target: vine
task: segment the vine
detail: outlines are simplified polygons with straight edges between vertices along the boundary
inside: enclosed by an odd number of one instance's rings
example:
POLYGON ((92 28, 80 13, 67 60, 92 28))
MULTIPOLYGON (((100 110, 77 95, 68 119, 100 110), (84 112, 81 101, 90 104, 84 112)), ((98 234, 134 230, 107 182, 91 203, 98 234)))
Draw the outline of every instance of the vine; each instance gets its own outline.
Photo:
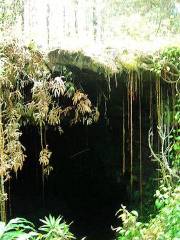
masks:
MULTIPOLYGON (((39 162, 42 167, 42 179, 44 187, 44 176, 48 176, 53 169, 50 163, 51 152, 47 146, 44 131, 46 131, 46 127, 50 125, 62 131, 62 122, 66 119, 71 125, 80 122, 84 124, 89 124, 98 120, 99 114, 97 108, 94 107, 88 97, 84 92, 77 89, 71 80, 66 79, 62 76, 53 77, 48 67, 43 54, 39 52, 33 42, 28 46, 19 46, 14 40, 11 44, 0 45, 0 58, 2 69, 0 73, 0 177, 1 181, 0 186, 0 206, 1 220, 6 222, 6 211, 5 207, 7 199, 7 195, 5 189, 7 181, 11 176, 12 171, 16 173, 22 169, 25 159, 25 149, 20 141, 21 131, 21 126, 25 126, 29 124, 36 126, 40 129, 41 149, 39 156, 39 162)), ((44 188, 43 193, 44 196, 44 188)))

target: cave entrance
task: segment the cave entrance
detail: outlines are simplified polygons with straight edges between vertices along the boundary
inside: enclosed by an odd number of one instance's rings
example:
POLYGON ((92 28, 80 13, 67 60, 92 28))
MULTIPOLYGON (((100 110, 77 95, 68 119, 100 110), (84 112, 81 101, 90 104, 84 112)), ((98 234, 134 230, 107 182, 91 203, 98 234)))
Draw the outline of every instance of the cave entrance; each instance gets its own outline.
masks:
MULTIPOLYGON (((87 236, 87 240, 111 240, 114 236, 111 226, 117 227, 119 223, 115 214, 122 204, 130 206, 130 177, 129 171, 130 167, 129 117, 127 111, 129 107, 127 99, 127 86, 125 82, 118 85, 113 81, 111 88, 111 95, 108 100, 108 87, 107 82, 98 81, 97 77, 91 76, 91 81, 85 81, 79 82, 79 79, 83 79, 87 78, 88 74, 78 72, 77 74, 79 83, 88 94, 94 105, 98 102, 98 107, 100 111, 100 119, 97 123, 87 126, 80 124, 73 126, 63 125, 64 134, 60 134, 59 131, 51 127, 47 127, 46 136, 47 143, 52 152, 51 163, 54 169, 42 185, 42 176, 38 161, 40 149, 40 139, 38 130, 34 127, 30 126, 23 129, 22 142, 26 149, 27 158, 22 171, 18 174, 18 178, 12 180, 10 191, 10 217, 22 216, 32 221, 38 225, 38 219, 51 214, 54 216, 62 215, 68 223, 73 222, 71 226, 71 231, 78 237, 82 237, 87 236), (101 93, 101 97, 97 93, 99 88, 104 89, 101 93), (123 160, 125 156, 126 164, 123 170, 123 160)), ((149 158, 149 151, 147 138, 149 129, 152 123, 156 125, 156 119, 152 110, 151 119, 149 119, 151 107, 148 103, 151 92, 148 92, 144 101, 141 101, 141 110, 139 104, 138 97, 134 100, 132 112, 133 118, 133 137, 132 141, 133 149, 133 191, 138 193, 140 188, 139 177, 139 146, 141 145, 142 162, 143 168, 142 178, 144 182, 154 171, 154 167, 149 158), (139 125, 139 108, 141 111, 141 132, 139 125), (141 143, 139 141, 141 134, 141 143)), ((140 201, 140 196, 136 193, 136 199, 138 205, 140 201)), ((144 89, 148 88, 145 83, 144 89)))
POLYGON ((105 122, 101 121, 98 123, 89 127, 81 125, 64 128, 64 134, 60 135, 59 132, 51 128, 47 129, 47 140, 49 147, 52 152, 51 164, 54 169, 46 180, 42 186, 41 170, 38 163, 38 154, 40 150, 40 143, 38 129, 31 127, 26 127, 23 131, 22 142, 26 149, 27 158, 22 172, 18 173, 18 178, 13 180, 11 184, 11 217, 22 216, 32 221, 38 225, 38 219, 48 215, 49 213, 55 216, 62 215, 68 223, 73 222, 70 229, 79 237, 88 236, 88 239, 112 239, 113 233, 110 226, 116 226, 117 222, 115 215, 121 204, 128 204, 128 198, 125 178, 119 179, 112 171, 116 168, 120 169, 119 162, 116 163, 116 167, 109 165, 107 157, 109 151, 109 156, 114 154, 118 155, 112 147, 110 136, 108 133, 108 128, 105 122))

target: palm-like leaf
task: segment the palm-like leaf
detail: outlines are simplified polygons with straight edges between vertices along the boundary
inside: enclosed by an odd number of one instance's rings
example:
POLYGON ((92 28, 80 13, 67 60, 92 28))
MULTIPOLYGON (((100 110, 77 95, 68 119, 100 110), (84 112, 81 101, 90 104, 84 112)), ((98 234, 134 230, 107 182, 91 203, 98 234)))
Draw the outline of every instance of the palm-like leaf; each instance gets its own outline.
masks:
POLYGON ((49 217, 45 217, 45 219, 41 219, 40 221, 45 225, 43 225, 38 229, 43 232, 44 232, 44 239, 49 240, 65 240, 74 239, 74 237, 72 233, 71 233, 69 229, 69 225, 64 222, 60 216, 58 218, 52 217, 54 216, 49 215, 49 217))

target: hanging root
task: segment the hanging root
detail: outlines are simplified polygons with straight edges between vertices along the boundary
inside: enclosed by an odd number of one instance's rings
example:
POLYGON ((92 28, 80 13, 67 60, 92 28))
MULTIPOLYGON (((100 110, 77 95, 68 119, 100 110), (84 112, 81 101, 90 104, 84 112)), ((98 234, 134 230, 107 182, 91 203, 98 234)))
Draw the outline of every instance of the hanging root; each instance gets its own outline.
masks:
POLYGON ((123 176, 125 173, 126 169, 125 154, 125 108, 124 97, 123 99, 123 130, 122 128, 123 134, 123 176))
POLYGON ((143 193, 142 182, 142 117, 141 100, 141 77, 139 80, 139 170, 140 186, 140 203, 141 215, 142 213, 142 208, 143 202, 142 197, 143 193))

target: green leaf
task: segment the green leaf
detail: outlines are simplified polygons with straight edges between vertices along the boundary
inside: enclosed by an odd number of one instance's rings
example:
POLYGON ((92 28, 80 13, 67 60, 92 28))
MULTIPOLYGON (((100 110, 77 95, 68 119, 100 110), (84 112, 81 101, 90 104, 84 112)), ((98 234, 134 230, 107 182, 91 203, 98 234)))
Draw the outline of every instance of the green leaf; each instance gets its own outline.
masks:
POLYGON ((158 199, 156 199, 155 204, 156 208, 159 209, 163 207, 164 203, 164 202, 158 199))

